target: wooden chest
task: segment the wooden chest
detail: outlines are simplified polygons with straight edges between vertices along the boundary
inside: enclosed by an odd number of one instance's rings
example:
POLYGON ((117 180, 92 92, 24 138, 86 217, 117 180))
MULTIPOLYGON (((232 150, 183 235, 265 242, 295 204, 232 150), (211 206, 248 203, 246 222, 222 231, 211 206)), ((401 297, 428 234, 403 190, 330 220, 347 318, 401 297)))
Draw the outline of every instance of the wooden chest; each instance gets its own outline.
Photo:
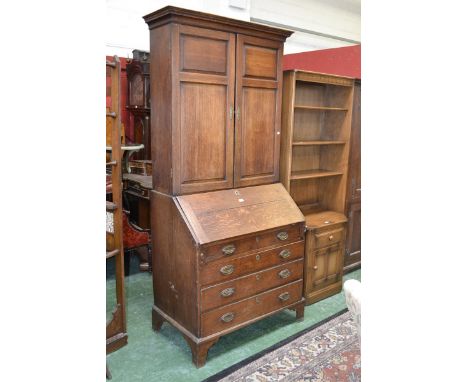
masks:
POLYGON ((281 184, 273 184, 174 197, 151 191, 153 246, 153 281, 155 302, 153 308, 153 328, 158 331, 165 320, 181 331, 192 349, 193 362, 199 367, 205 363, 208 350, 221 336, 281 310, 287 308, 296 310, 296 316, 302 319, 304 307, 303 286, 304 237, 304 217, 289 195, 281 184))

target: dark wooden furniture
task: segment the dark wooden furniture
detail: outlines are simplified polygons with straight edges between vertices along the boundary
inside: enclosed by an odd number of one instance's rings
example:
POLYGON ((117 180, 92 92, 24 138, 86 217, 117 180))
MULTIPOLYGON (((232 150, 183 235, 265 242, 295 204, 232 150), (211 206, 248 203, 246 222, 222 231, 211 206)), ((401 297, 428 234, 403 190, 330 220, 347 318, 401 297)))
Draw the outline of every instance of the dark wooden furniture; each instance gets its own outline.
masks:
POLYGON ((304 295, 308 304, 312 303, 341 291, 342 283, 344 244, 346 233, 345 201, 348 165, 350 129, 353 93, 353 79, 304 71, 293 70, 284 72, 281 155, 281 180, 284 185, 305 216, 307 233, 306 238, 304 286, 304 295))
MULTIPOLYGON (((126 205, 130 212, 129 217, 131 223, 135 224, 140 228, 145 230, 151 234, 150 227, 150 191, 152 188, 152 176, 146 175, 124 173, 123 178, 124 198, 126 202, 126 205)), ((140 271, 151 271, 150 247, 143 246, 135 249, 140 261, 140 271)))
POLYGON ((275 184, 173 197, 151 190, 153 236, 154 240, 154 270, 153 285, 155 302, 153 308, 153 328, 158 331, 165 320, 181 331, 191 348, 193 361, 197 368, 204 365, 209 348, 222 336, 265 317, 287 308, 296 310, 296 318, 302 318, 304 310, 303 284, 304 232, 304 217, 282 185, 275 184))
POLYGON ((151 116, 152 136, 153 186, 156 191, 171 195, 177 195, 271 183, 279 180, 280 120, 282 84, 282 64, 283 42, 293 32, 223 17, 168 6, 144 17, 150 29, 151 116))
POLYGON ((344 271, 348 272, 360 267, 361 261, 361 80, 356 80, 355 85, 353 105, 353 112, 351 126, 351 131, 349 169, 346 207, 348 222, 348 232, 346 240, 345 250, 344 271))
POLYGON ((150 85, 149 62, 149 52, 138 50, 133 50, 133 58, 126 68, 128 83, 128 94, 126 107, 130 114, 130 123, 133 124, 134 134, 134 142, 143 144, 144 148, 135 154, 134 158, 140 160, 151 160, 151 139, 150 116, 150 85))
POLYGON ((112 146, 111 161, 106 164, 111 169, 112 189, 112 202, 106 200, 106 212, 107 216, 106 233, 106 259, 115 258, 116 275, 116 300, 117 304, 113 313, 112 319, 106 324, 106 352, 110 353, 118 349, 127 344, 126 321, 124 277, 124 259, 122 225, 122 168, 121 145, 120 92, 120 62, 117 56, 115 56, 112 62, 106 62, 106 66, 111 68, 111 76, 112 80, 111 89, 111 110, 106 114, 112 118, 111 129, 111 142, 112 146))

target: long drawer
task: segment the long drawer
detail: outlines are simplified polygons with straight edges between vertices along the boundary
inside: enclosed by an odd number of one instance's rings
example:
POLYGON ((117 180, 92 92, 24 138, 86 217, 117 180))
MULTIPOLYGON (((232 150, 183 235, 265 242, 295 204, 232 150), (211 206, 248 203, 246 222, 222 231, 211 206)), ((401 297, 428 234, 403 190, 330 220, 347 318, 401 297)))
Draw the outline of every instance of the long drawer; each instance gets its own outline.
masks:
POLYGON ((301 258, 269 269, 238 278, 234 280, 208 287, 201 290, 201 310, 204 312, 211 309, 240 300, 275 287, 285 284, 303 277, 303 259, 301 258))
POLYGON ((201 321, 201 333, 203 337, 225 330, 250 320, 301 300, 302 296, 303 281, 302 279, 291 283, 257 295, 238 302, 221 307, 202 314, 201 321))
POLYGON ((304 257, 304 241, 300 241, 295 243, 248 255, 235 258, 224 258, 220 260, 206 264, 202 264, 200 268, 200 279, 201 285, 205 285, 214 284, 234 279, 243 275, 258 271, 296 259, 304 257))
POLYGON ((283 245, 295 242, 304 239, 304 233, 302 224, 298 224, 293 226, 283 227, 276 230, 259 234, 258 235, 234 240, 220 244, 210 245, 202 247, 202 256, 205 263, 218 260, 222 258, 234 258, 253 251, 264 250, 273 246, 283 245))

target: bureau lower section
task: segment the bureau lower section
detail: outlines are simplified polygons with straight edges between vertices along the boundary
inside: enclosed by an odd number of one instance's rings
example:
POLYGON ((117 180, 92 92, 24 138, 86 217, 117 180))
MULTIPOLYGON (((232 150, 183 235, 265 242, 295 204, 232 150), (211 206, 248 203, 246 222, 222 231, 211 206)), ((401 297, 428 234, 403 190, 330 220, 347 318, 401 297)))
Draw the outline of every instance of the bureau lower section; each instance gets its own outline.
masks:
POLYGON ((154 293, 153 328, 159 330, 163 322, 169 322, 182 333, 191 347, 193 360, 197 367, 203 366, 206 360, 208 349, 222 336, 284 309, 296 310, 296 318, 303 318, 305 301, 303 297, 304 281, 304 224, 302 215, 291 206, 292 214, 284 216, 285 206, 280 206, 281 216, 275 217, 276 208, 267 211, 260 210, 270 208, 261 198, 265 197, 276 207, 283 196, 289 198, 281 185, 257 186, 265 191, 259 194, 243 189, 216 192, 226 194, 210 197, 210 204, 206 204, 207 194, 184 196, 181 203, 178 198, 151 191, 153 258, 153 289, 154 293), (232 206, 241 203, 237 200, 243 199, 238 212, 232 206), (260 218, 268 213, 270 219, 265 221, 260 218), (195 222, 193 218, 198 212, 199 218, 195 222), (230 192, 236 199, 229 200, 230 192), (223 224, 227 227, 220 231, 223 224))

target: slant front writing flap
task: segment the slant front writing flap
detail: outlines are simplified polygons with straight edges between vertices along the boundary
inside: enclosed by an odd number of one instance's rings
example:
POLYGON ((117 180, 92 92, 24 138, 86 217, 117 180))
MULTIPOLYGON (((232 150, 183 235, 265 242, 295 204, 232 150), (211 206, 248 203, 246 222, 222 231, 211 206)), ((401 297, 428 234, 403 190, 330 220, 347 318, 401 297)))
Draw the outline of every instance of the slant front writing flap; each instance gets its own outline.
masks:
POLYGON ((234 237, 262 231, 300 222, 304 222, 304 217, 281 183, 212 192, 180 196, 176 198, 184 214, 194 233, 196 241, 200 244, 204 244, 234 237))

